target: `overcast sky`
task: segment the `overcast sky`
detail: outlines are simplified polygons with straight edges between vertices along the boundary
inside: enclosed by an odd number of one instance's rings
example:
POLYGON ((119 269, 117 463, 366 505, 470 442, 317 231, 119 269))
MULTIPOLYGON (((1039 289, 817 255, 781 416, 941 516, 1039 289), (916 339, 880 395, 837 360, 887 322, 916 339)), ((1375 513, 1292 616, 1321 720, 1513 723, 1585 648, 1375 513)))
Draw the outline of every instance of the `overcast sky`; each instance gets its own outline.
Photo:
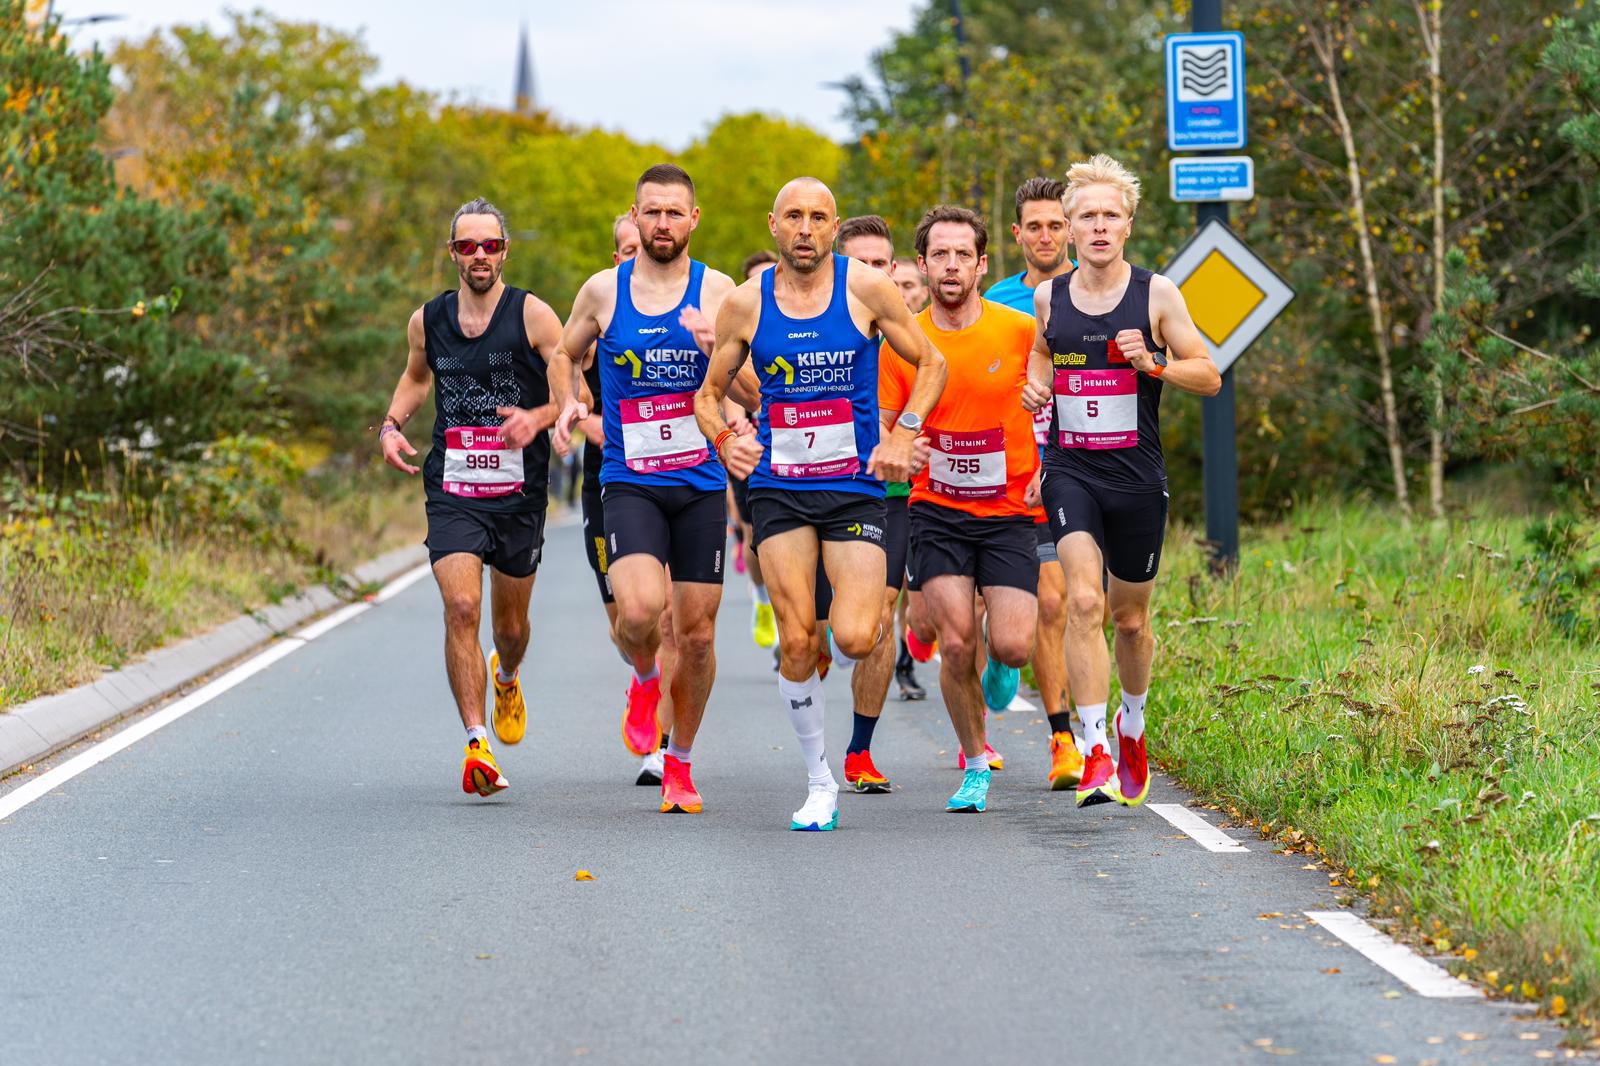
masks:
POLYGON ((681 148, 724 112, 758 110, 800 119, 842 140, 849 133, 838 117, 844 94, 824 85, 865 71, 868 57, 895 30, 909 27, 916 0, 518 0, 490 5, 419 0, 241 0, 232 4, 199 0, 56 0, 56 10, 66 18, 103 14, 125 14, 121 21, 72 28, 75 43, 109 45, 121 37, 141 37, 169 25, 202 21, 220 28, 224 11, 260 6, 285 19, 319 21, 346 30, 359 30, 381 62, 380 76, 497 105, 509 105, 513 89, 518 25, 527 22, 532 47, 538 101, 565 121, 622 130, 635 138, 681 148))

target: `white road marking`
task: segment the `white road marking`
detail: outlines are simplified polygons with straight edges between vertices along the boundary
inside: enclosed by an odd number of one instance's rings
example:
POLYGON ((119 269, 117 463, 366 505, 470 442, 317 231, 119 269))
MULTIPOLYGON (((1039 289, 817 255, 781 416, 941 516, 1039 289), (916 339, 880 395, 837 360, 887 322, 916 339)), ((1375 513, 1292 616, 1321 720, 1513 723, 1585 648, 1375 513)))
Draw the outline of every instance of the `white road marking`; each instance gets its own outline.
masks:
MULTIPOLYGON (((183 717, 338 626, 371 609, 372 603, 359 603, 346 606, 274 644, 191 693, 0 797, 0 820, 7 818, 58 787, 163 727, 183 717)), ((430 566, 421 565, 393 580, 375 595, 373 602, 384 602, 430 573, 430 566)))
POLYGON ((1221 853, 1249 852, 1248 848, 1227 835, 1181 804, 1161 803, 1152 803, 1145 806, 1183 832, 1209 851, 1221 853))
POLYGON ((1346 911, 1305 911, 1305 915, 1422 996, 1438 998, 1482 998, 1482 992, 1475 986, 1457 979, 1440 966, 1422 957, 1410 948, 1393 940, 1356 914, 1346 911))
POLYGON ((1019 694, 1015 696, 1005 709, 1007 711, 1033 711, 1037 709, 1035 705, 1019 694))

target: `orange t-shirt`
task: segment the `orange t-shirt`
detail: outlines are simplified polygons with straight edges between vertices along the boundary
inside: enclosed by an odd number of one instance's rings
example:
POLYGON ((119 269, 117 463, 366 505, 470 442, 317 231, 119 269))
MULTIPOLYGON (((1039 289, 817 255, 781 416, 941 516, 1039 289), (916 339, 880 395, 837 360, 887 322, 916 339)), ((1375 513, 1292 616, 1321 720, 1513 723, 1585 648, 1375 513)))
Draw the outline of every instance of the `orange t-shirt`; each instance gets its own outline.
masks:
MULTIPOLYGON (((918 324, 947 360, 948 376, 942 396, 926 420, 924 432, 933 449, 928 467, 914 478, 911 500, 934 503, 979 516, 1027 516, 1032 513, 1024 502, 1025 491, 1039 464, 1033 432, 1033 415, 1023 407, 1021 396, 1036 328, 1034 317, 985 299, 978 322, 963 330, 948 333, 934 326, 930 307, 917 316, 918 324)), ((885 343, 880 354, 880 409, 886 413, 904 410, 916 371, 885 343)))

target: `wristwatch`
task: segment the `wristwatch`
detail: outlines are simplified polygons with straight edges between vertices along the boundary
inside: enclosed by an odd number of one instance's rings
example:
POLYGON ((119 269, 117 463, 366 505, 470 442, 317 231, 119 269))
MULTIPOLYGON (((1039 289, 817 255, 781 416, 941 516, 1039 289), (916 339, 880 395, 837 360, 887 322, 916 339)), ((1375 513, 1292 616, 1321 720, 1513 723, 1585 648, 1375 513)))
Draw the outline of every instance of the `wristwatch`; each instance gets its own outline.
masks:
POLYGON ((924 424, 924 418, 906 409, 899 416, 896 422, 896 426, 906 428, 914 433, 920 432, 924 424))

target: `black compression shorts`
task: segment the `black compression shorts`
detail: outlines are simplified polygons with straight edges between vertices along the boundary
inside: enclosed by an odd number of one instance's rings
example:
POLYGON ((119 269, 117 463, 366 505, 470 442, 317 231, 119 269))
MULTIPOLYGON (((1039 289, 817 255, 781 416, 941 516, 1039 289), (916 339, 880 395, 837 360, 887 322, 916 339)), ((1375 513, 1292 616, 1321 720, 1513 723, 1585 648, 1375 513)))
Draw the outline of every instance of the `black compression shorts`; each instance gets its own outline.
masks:
POLYGON ((704 490, 681 486, 648 487, 625 483, 607 485, 602 492, 609 565, 630 554, 647 553, 670 568, 673 581, 721 584, 726 551, 726 502, 724 489, 704 490))
POLYGON ((1058 470, 1046 470, 1041 479, 1041 494, 1054 536, 1058 542, 1071 532, 1090 532, 1101 550, 1107 572, 1122 581, 1136 583, 1152 580, 1158 573, 1168 507, 1168 495, 1163 487, 1144 492, 1131 492, 1109 488, 1058 470))
POLYGON ((614 597, 608 573, 609 560, 606 545, 603 502, 599 484, 585 477, 581 501, 586 553, 590 567, 595 576, 603 604, 614 604, 614 597))

